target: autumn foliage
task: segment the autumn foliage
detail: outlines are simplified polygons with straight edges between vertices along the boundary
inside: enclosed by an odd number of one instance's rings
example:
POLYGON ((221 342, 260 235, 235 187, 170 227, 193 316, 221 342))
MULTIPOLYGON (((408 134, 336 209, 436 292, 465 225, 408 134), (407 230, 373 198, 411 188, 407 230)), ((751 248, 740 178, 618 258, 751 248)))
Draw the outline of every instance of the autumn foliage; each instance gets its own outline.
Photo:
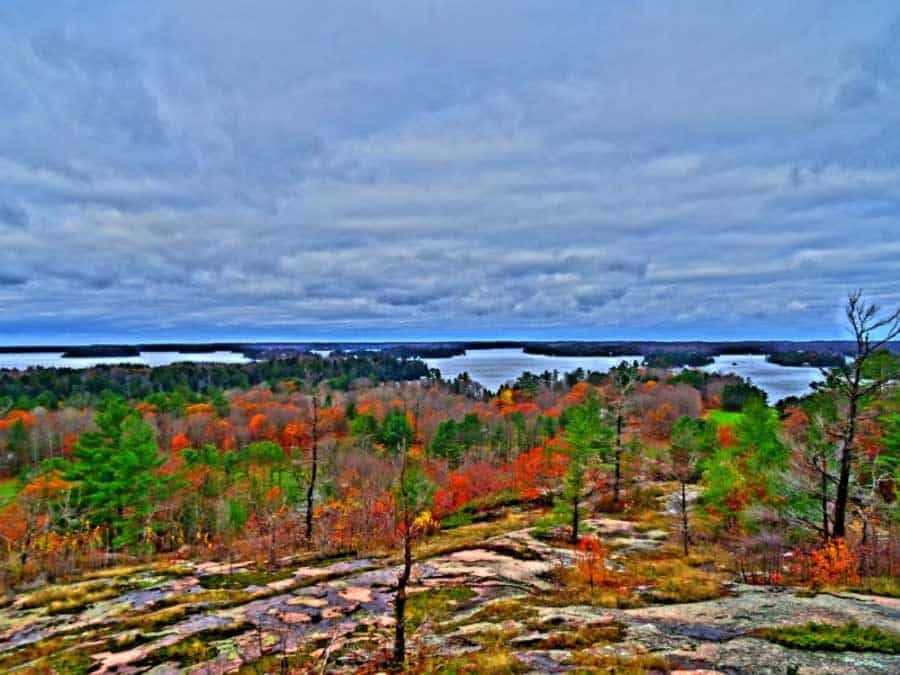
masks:
POLYGON ((810 581, 813 586, 824 586, 854 583, 859 582, 859 557, 843 538, 828 541, 810 553, 807 562, 810 581))
POLYGON ((599 538, 592 536, 582 536, 579 541, 577 546, 576 569, 582 581, 592 589, 604 583, 608 577, 608 571, 605 565, 607 552, 599 538))

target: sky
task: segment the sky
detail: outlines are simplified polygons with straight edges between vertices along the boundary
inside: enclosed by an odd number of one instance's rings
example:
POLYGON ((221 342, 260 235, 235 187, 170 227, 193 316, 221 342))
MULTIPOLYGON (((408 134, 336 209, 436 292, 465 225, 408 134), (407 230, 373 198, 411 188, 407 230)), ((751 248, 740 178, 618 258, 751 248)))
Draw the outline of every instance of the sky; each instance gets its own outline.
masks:
POLYGON ((6 0, 0 14, 0 344, 140 341, 517 338, 526 339, 844 339, 840 310, 849 290, 859 288, 887 308, 900 305, 900 5, 887 2, 667 2, 402 0, 358 2, 156 0, 140 2, 6 0))

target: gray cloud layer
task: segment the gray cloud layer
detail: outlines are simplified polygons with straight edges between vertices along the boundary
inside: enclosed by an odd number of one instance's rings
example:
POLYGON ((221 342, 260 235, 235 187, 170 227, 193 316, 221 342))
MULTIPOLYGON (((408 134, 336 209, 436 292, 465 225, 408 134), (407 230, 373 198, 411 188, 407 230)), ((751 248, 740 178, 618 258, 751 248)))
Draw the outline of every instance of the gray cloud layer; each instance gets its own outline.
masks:
POLYGON ((843 3, 671 3, 395 1, 284 2, 5 3, 0 15, 0 340, 353 337, 841 337, 837 308, 848 288, 860 286, 887 305, 900 302, 900 18, 895 2, 843 3))

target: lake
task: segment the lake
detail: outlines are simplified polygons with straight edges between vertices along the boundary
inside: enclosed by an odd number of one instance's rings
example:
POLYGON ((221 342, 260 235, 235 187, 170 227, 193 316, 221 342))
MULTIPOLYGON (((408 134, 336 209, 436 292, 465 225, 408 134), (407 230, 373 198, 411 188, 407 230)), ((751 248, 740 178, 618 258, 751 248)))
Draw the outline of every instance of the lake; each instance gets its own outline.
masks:
POLYGON ((770 405, 787 396, 802 396, 811 392, 810 382, 823 380, 821 372, 815 367, 787 367, 767 362, 765 355, 724 355, 714 357, 714 363, 703 368, 708 372, 733 373, 751 380, 757 386, 767 392, 770 405))
POLYGON ((140 356, 124 357, 91 357, 77 358, 63 357, 62 352, 20 353, 0 353, 0 368, 12 368, 21 370, 34 366, 81 369, 103 364, 110 365, 124 364, 154 366, 161 366, 184 361, 227 363, 244 363, 250 361, 243 354, 229 351, 217 351, 205 353, 186 353, 166 351, 162 352, 141 352, 140 356))
POLYGON ((452 379, 464 372, 468 372, 471 379, 494 391, 504 384, 513 381, 526 370, 535 374, 555 370, 561 374, 573 371, 580 367, 587 371, 605 372, 622 361, 642 360, 641 356, 591 357, 569 357, 528 354, 520 348, 469 350, 463 355, 446 358, 429 358, 424 360, 431 368, 438 368, 445 379, 452 379))
MULTIPOLYGON (((463 355, 446 358, 432 358, 424 359, 430 367, 439 369, 445 379, 452 379, 464 372, 488 389, 495 391, 503 384, 513 381, 526 370, 536 374, 546 371, 570 372, 580 367, 587 371, 605 372, 622 361, 642 360, 641 356, 591 357, 570 357, 527 354, 520 348, 469 350, 463 355)), ((245 363, 250 360, 238 352, 220 351, 205 353, 145 352, 133 357, 104 357, 64 358, 61 352, 0 354, 0 368, 25 369, 32 366, 82 368, 103 364, 113 365, 122 364, 161 366, 177 362, 245 363)), ((733 373, 749 379, 768 393, 770 404, 790 395, 801 396, 811 391, 809 382, 822 380, 819 369, 804 367, 785 367, 767 362, 763 355, 729 355, 715 357, 715 362, 703 369, 709 372, 733 373)))
MULTIPOLYGON (((605 372, 622 361, 642 360, 642 356, 590 357, 565 357, 528 354, 520 348, 502 349, 468 350, 464 355, 443 358, 424 359, 430 367, 439 369, 445 379, 452 379, 464 372, 488 389, 495 391, 503 384, 514 381, 520 374, 527 371, 538 374, 546 370, 556 370, 561 374, 572 371, 580 367, 587 371, 605 372)), ((808 383, 823 379, 817 368, 787 367, 767 362, 764 355, 730 355, 715 357, 714 363, 704 368, 709 372, 733 373, 752 380, 754 384, 767 392, 771 404, 789 395, 801 396, 812 391, 808 383)))

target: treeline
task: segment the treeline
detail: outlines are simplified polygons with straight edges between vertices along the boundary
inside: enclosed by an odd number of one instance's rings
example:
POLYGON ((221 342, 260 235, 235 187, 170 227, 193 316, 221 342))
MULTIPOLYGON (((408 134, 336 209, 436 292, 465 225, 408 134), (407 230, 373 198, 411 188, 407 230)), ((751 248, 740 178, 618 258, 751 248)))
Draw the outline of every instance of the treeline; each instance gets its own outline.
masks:
POLYGON ((11 409, 30 410, 38 406, 50 409, 65 406, 83 408, 97 401, 104 392, 132 400, 141 400, 156 393, 184 390, 205 396, 211 396, 229 389, 244 389, 261 384, 300 379, 309 384, 327 382, 332 389, 345 390, 356 380, 363 379, 373 383, 392 381, 408 381, 436 375, 420 360, 400 358, 382 352, 363 355, 347 355, 340 358, 323 358, 315 354, 238 364, 183 362, 157 367, 121 365, 113 366, 98 366, 88 369, 50 368, 31 368, 25 371, 0 371, 0 412, 11 409))
POLYGON ((821 352, 801 350, 777 352, 767 356, 766 360, 771 363, 783 366, 796 367, 815 367, 826 368, 837 367, 845 363, 845 359, 842 355, 828 352, 821 352))
POLYGON ((708 354, 697 352, 657 352, 645 356, 644 363, 647 367, 656 368, 700 367, 712 364, 714 361, 713 357, 708 354))

